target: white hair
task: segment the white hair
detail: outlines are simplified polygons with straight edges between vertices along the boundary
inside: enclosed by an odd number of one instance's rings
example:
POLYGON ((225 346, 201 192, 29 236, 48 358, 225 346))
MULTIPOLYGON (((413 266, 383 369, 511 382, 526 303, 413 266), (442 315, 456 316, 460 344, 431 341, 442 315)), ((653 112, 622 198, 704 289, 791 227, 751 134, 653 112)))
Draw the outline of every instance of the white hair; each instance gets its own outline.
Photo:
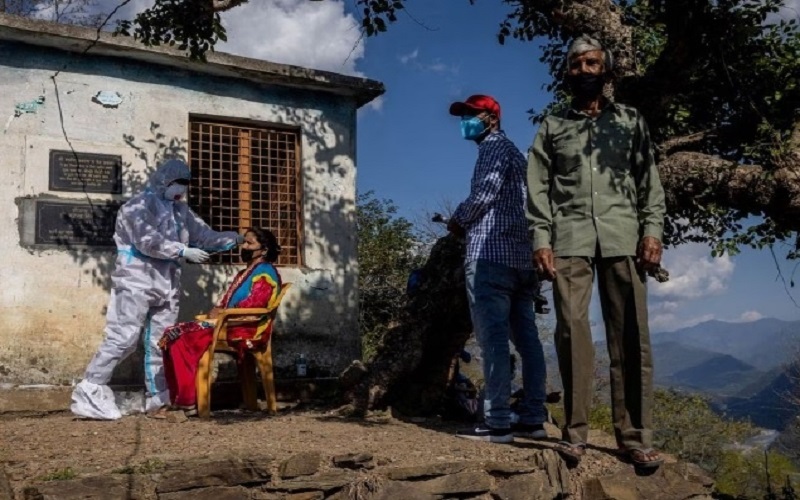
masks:
POLYGON ((606 64, 610 62, 605 60, 607 52, 603 46, 598 40, 587 35, 581 35, 572 42, 567 54, 567 61, 570 61, 574 57, 590 51, 600 50, 603 54, 603 59, 606 64))

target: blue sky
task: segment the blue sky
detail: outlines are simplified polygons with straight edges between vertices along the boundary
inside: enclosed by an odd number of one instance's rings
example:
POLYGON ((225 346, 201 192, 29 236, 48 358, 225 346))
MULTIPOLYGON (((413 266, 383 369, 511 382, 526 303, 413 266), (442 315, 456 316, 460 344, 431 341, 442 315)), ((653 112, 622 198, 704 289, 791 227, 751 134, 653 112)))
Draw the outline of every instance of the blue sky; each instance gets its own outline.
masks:
MULTIPOLYGON (((379 196, 393 199, 405 215, 413 220, 426 211, 437 208, 443 200, 458 202, 467 195, 475 154, 475 144, 460 137, 457 119, 446 114, 449 103, 475 93, 485 93, 496 97, 503 109, 502 124, 508 135, 524 153, 529 146, 536 131, 527 114, 529 108, 543 109, 550 97, 541 87, 551 78, 539 60, 539 43, 508 41, 504 47, 496 42, 497 27, 505 13, 499 2, 483 1, 471 7, 467 2, 431 1, 413 3, 412 14, 432 31, 407 18, 390 28, 389 33, 367 41, 365 53, 357 68, 368 76, 384 82, 388 89, 380 110, 368 110, 360 115, 358 140, 359 190, 375 190, 379 196)), ((766 317, 800 320, 800 311, 785 292, 772 256, 768 251, 745 250, 734 258, 711 259, 707 246, 693 245, 666 252, 665 263, 674 278, 664 286, 651 281, 650 315, 653 331, 667 331, 710 319, 745 321, 766 317)), ((597 300, 591 308, 593 321, 602 323, 597 300)), ((780 259, 784 273, 788 276, 793 266, 780 259)), ((794 289, 794 300, 800 301, 800 294, 794 289)), ((785 249, 777 249, 777 254, 785 254, 785 249)))
MULTIPOLYGON (((505 47, 497 44, 496 31, 506 12, 500 0, 479 0, 473 6, 466 0, 407 0, 409 11, 382 36, 361 40, 352 1, 254 0, 223 15, 230 39, 217 50, 251 57, 363 76, 382 81, 388 90, 383 98, 358 112, 358 189, 362 192, 373 190, 378 197, 392 199, 405 217, 415 220, 447 203, 455 204, 467 196, 476 152, 475 144, 461 138, 457 119, 446 113, 450 103, 476 93, 492 94, 501 104, 503 129, 524 153, 537 131, 528 118, 527 109, 542 109, 550 99, 541 86, 550 79, 545 67, 539 60, 538 43, 507 41, 505 47)), ((768 317, 800 321, 800 312, 777 277, 778 270, 769 251, 746 250, 734 258, 711 259, 707 246, 689 245, 666 251, 665 264, 673 277, 666 286, 650 282, 650 318, 653 331, 668 331, 710 319, 745 321, 768 317)), ((120 13, 125 18, 150 5, 152 0, 133 0, 120 13)), ((778 262, 788 282, 794 264, 783 259, 787 249, 777 247, 778 262)), ((798 17, 800 0, 789 0, 784 16, 798 17)), ((596 300, 591 309, 594 322, 602 323, 596 300)), ((793 300, 800 302, 800 291, 792 289, 793 300)))

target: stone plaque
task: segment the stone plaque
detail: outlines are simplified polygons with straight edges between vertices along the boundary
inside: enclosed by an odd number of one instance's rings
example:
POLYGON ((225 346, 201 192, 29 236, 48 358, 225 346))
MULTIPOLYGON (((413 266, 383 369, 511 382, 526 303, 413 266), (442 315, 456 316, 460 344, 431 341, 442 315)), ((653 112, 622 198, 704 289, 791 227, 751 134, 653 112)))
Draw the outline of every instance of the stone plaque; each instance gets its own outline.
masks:
POLYGON ((121 172, 122 159, 120 155, 113 155, 76 152, 61 150, 51 150, 49 161, 49 189, 55 191, 85 192, 118 194, 122 193, 121 172))
POLYGON ((37 200, 36 205, 35 232, 35 244, 102 246, 114 246, 113 237, 117 212, 121 204, 112 202, 98 202, 91 204, 86 201, 77 202, 37 200))

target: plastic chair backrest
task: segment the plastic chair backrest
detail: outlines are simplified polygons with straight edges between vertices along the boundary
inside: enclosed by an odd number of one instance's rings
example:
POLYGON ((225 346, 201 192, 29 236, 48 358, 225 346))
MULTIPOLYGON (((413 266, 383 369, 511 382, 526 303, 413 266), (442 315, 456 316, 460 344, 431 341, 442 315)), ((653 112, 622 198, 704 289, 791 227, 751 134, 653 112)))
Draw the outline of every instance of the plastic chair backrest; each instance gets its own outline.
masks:
POLYGON ((259 339, 262 335, 274 321, 277 313, 277 310, 283 298, 288 290, 292 285, 292 283, 283 283, 279 294, 270 301, 267 307, 269 311, 262 319, 259 323, 259 325, 253 339, 259 339))

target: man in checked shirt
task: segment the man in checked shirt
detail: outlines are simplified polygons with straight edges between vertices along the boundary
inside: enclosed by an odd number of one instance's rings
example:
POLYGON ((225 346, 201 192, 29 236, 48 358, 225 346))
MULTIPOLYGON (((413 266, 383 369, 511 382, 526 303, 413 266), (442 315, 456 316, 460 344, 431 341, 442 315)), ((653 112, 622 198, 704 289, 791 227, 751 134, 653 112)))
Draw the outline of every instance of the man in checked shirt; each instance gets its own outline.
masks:
POLYGON ((515 437, 543 438, 547 436, 542 424, 546 419, 545 396, 546 371, 542 347, 535 322, 534 299, 539 281, 533 266, 531 242, 525 217, 526 183, 526 159, 500 128, 501 108, 494 98, 483 95, 473 95, 463 102, 452 103, 449 114, 460 117, 462 137, 478 144, 478 157, 472 179, 469 197, 457 207, 448 224, 448 229, 458 235, 466 234, 467 246, 465 261, 467 291, 474 330, 482 352, 485 383, 484 408, 485 421, 476 428, 458 432, 458 436, 468 439, 504 443, 512 442, 515 437), (519 421, 512 423, 509 403, 511 386, 509 338, 513 341, 521 358, 524 396, 519 407, 519 421))

